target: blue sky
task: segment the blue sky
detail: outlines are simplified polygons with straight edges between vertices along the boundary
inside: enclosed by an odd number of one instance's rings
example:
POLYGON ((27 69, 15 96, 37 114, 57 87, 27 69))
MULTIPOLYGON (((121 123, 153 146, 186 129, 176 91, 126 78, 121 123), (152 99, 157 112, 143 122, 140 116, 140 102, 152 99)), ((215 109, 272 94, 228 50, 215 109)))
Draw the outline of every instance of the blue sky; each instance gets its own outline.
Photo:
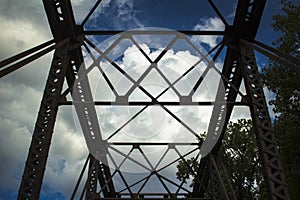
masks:
MULTIPOLYGON (((96 13, 91 17, 94 18, 87 23, 87 29, 89 28, 93 29, 95 24, 100 29, 129 29, 140 28, 140 26, 149 27, 159 27, 177 30, 186 30, 193 29, 196 24, 201 23, 203 18, 218 17, 207 1, 188 0, 183 3, 179 0, 174 0, 170 1, 166 0, 157 0, 149 1, 145 1, 134 1, 134 3, 128 3, 121 6, 115 1, 110 1, 110 9, 102 8, 102 13, 96 13), (117 11, 122 9, 127 9, 127 12, 121 14, 117 11), (128 21, 128 16, 131 16, 128 21)), ((271 26, 273 15, 279 13, 281 9, 280 1, 276 0, 277 1, 267 1, 262 19, 260 28, 258 32, 257 39, 263 41, 268 44, 270 44, 278 34, 275 34, 271 26)), ((214 2, 230 25, 233 20, 237 1, 233 0, 229 1, 219 1, 214 2)))
MULTIPOLYGON (((183 3, 181 1, 175 0, 170 3, 166 0, 161 1, 157 0, 152 1, 135 1, 133 6, 129 3, 121 6, 112 2, 112 8, 115 10, 111 12, 110 11, 103 9, 103 13, 101 13, 96 19, 98 27, 103 27, 108 29, 125 28, 140 28, 137 26, 142 25, 148 27, 162 27, 170 29, 179 29, 183 30, 186 29, 190 29, 199 22, 199 19, 205 17, 212 17, 217 15, 214 12, 209 6, 208 1, 200 1, 190 0, 183 3), (122 17, 126 18, 126 15, 132 15, 131 20, 124 22, 110 22, 115 20, 114 19, 118 20, 122 17), (124 8, 129 10, 123 13, 118 18, 118 9, 122 9, 124 8), (135 23, 135 17, 139 23, 135 23)), ((223 8, 224 16, 232 16, 234 9, 234 3, 232 2, 230 7, 230 4, 226 6, 223 2, 219 6, 223 8)), ((95 21, 91 20, 90 22, 92 23, 95 21)))
MULTIPOLYGON (((0 124, 1 128, 0 141, 0 169, 1 173, 0 186, 0 199, 15 199, 19 185, 35 120, 46 78, 51 56, 51 54, 34 62, 30 65, 0 80, 0 124)), ((100 7, 85 27, 88 30, 100 29, 117 30, 121 29, 125 30, 143 27, 157 27, 178 30, 188 30, 197 27, 222 27, 216 19, 217 15, 209 6, 208 1, 190 0, 183 1, 175 0, 113 0, 107 1, 103 0, 100 7)), ((61 136, 54 136, 44 183, 42 191, 41 199, 67 199, 73 187, 87 152, 82 140, 82 136, 78 135, 73 127, 74 123, 71 108, 61 108, 56 127, 57 132, 65 133, 61 136), (66 148, 71 144, 73 148, 66 148)), ((0 0, 1 5, 0 12, 0 22, 2 27, 2 35, 0 39, 0 58, 3 59, 48 40, 52 38, 41 1, 0 0)), ((273 15, 279 13, 281 8, 279 0, 268 0, 266 6, 256 39, 270 45, 280 33, 275 33, 271 26, 273 15)), ((230 25, 232 23, 237 0, 216 0, 215 3, 230 25)), ((75 15, 78 23, 84 18, 88 9, 92 6, 95 1, 73 0, 75 15)), ((267 62, 266 58, 258 56, 259 65, 263 65, 267 62)))

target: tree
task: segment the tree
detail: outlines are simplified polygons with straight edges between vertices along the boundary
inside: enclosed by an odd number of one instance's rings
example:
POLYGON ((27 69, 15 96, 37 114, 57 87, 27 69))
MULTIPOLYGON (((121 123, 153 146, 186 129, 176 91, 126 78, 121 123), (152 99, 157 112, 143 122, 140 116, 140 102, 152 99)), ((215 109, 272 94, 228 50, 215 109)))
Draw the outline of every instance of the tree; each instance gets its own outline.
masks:
MULTIPOLYGON (((264 191, 260 191, 260 186, 263 182, 261 171, 261 167, 259 161, 258 148, 257 146, 254 131, 253 133, 252 121, 248 119, 241 119, 236 122, 230 122, 227 127, 222 143, 222 147, 219 153, 219 156, 224 164, 232 186, 235 192, 238 199, 256 199, 261 196, 264 191)), ((178 170, 176 174, 178 179, 182 181, 186 179, 195 178, 192 174, 189 169, 184 162, 178 162, 177 168, 178 170)), ((194 170, 198 168, 198 162, 195 158, 187 159, 187 162, 194 170)))
MULTIPOLYGON (((263 70, 264 82, 268 89, 272 91, 276 96, 268 103, 274 106, 273 110, 276 114, 274 124, 274 128, 287 181, 289 192, 292 199, 300 199, 300 149, 300 122, 299 124, 300 116, 300 82, 299 75, 287 67, 280 64, 273 60, 269 60, 269 66, 263 70)), ((282 6, 283 13, 273 16, 274 22, 272 25, 275 31, 280 32, 281 36, 276 39, 273 43, 279 50, 300 59, 300 6, 294 5, 290 1, 284 0, 282 2, 283 8, 282 6)))
POLYGON ((260 193, 260 187, 263 181, 261 170, 261 166, 259 160, 259 155, 255 135, 252 124, 252 121, 249 119, 239 119, 237 123, 231 122, 229 123, 223 140, 222 147, 221 155, 223 159, 222 160, 225 165, 227 172, 232 183, 232 187, 237 193, 237 199, 253 199, 258 197, 260 193))

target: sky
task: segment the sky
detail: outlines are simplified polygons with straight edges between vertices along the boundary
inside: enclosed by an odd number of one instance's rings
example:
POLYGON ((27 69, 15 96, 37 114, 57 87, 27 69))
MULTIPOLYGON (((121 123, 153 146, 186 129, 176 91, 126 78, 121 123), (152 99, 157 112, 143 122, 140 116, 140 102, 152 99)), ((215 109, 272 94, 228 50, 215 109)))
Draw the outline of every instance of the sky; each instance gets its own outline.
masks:
MULTIPOLYGON (((51 60, 51 53, 43 57, 5 77, 0 80, 0 170, 1 174, 0 183, 0 199, 15 199, 21 179, 40 102, 51 60)), ((140 28, 153 27, 175 30, 222 30, 224 26, 206 1, 187 0, 183 2, 178 0, 103 0, 100 6, 92 16, 85 26, 86 30, 104 29, 111 30, 124 30, 140 28)), ((70 106, 60 107, 57 119, 41 195, 41 199, 68 199, 72 191, 88 151, 76 119, 74 110, 70 106)), ((43 7, 42 1, 36 1, 0 0, 0 20, 2 31, 0 39, 0 59, 2 60, 48 40, 52 37, 43 7)), ((183 138, 178 134, 188 130, 180 128, 178 123, 171 117, 165 114, 165 110, 155 107, 146 111, 125 129, 123 133, 116 134, 115 141, 132 141, 133 137, 137 141, 153 140, 168 141, 185 140, 189 142, 196 138, 191 135, 183 138), (145 133, 142 137, 138 134, 141 130, 145 133), (176 136, 165 134, 172 131, 176 136), (155 134, 149 130, 155 130, 155 134)), ((185 50, 183 45, 179 43, 159 62, 159 68, 168 75, 169 80, 175 80, 189 65, 197 60, 194 52, 185 50), (170 70, 170 66, 184 66, 170 70)), ((137 59, 139 51, 131 44, 126 41, 110 54, 123 69, 129 70, 137 80, 148 66, 147 60, 137 59), (123 49, 124 54, 121 58, 117 57, 123 49), (133 66, 130 70, 127 66, 133 66)), ((127 109, 121 108, 97 108, 104 137, 107 137, 137 111, 138 108, 127 109)), ((186 108, 181 110, 177 108, 168 108, 188 124, 196 132, 206 131, 209 117, 206 113, 211 112, 211 107, 201 109, 197 108, 186 108)), ((258 40, 270 45, 280 33, 275 33, 271 27, 272 15, 279 13, 281 8, 279 0, 267 1, 257 37, 258 40)), ((171 39, 161 37, 155 40, 146 37, 136 38, 137 41, 143 41, 142 48, 151 59, 155 59, 161 50, 164 43, 171 39)), ((94 97, 107 100, 113 98, 107 87, 100 94, 98 86, 104 84, 103 79, 99 78, 100 74, 95 67, 89 76, 94 97)), ((167 85, 154 70, 148 78, 141 84, 155 96, 167 85)), ((112 80, 117 85, 116 90, 121 94, 126 93, 130 85, 127 79, 120 77, 116 71, 110 70, 108 63, 103 60, 101 64, 112 80)), ((95 1, 71 0, 74 10, 76 22, 80 23, 85 17, 88 11, 93 5, 95 1)), ((211 71, 206 80, 206 87, 195 95, 194 99, 200 100, 213 98, 215 93, 214 88, 216 73, 211 71), (206 88, 209 92, 205 93, 206 88)), ((214 1, 230 25, 233 19, 237 1, 233 0, 222 1, 214 1)), ((186 79, 175 87, 183 94, 186 94, 190 86, 195 82, 197 75, 202 73, 204 62, 186 79)), ((204 51, 216 45, 220 38, 216 37, 202 38, 190 38, 204 51)), ((248 108, 241 108, 234 111, 232 120, 249 117, 248 108)), ((267 59, 258 54, 257 60, 260 67, 266 65, 267 59)), ((162 152, 156 149, 150 151, 149 158, 152 159, 162 152)), ((222 60, 217 60, 215 64, 218 69, 222 64, 222 60)), ((112 42, 114 37, 98 45, 112 42)), ((273 95, 267 91, 266 95, 268 99, 273 95)), ((91 41, 96 41, 98 37, 90 37, 91 41)), ((174 98, 173 93, 165 98, 174 98)), ((130 170, 130 163, 126 166, 130 170)), ((141 100, 147 100, 143 96, 141 100)), ((140 99, 139 94, 135 96, 140 99)), ((174 169, 170 169, 167 174, 174 169)))

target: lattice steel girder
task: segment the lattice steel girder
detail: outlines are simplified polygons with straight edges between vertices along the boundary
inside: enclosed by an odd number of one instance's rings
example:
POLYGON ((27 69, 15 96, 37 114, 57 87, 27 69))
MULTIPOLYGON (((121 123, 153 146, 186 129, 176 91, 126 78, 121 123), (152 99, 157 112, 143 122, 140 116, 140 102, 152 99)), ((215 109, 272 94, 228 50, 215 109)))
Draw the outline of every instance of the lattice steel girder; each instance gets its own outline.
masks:
POLYGON ((297 58, 293 57, 290 55, 283 52, 281 52, 277 49, 271 47, 258 41, 254 40, 250 42, 249 41, 241 40, 242 43, 244 43, 244 45, 250 46, 255 50, 263 54, 273 60, 292 70, 298 73, 300 73, 300 60, 297 58))
MULTIPOLYGON (((39 112, 32 139, 20 187, 18 197, 18 199, 38 199, 40 194, 41 187, 45 169, 48 155, 53 132, 53 130, 58 109, 58 103, 67 71, 70 63, 70 57, 69 53, 71 40, 75 38, 71 36, 71 26, 73 14, 71 10, 71 6, 69 1, 43 1, 55 42, 59 42, 68 38, 69 43, 62 47, 57 48, 55 52, 49 74, 39 112), (70 27, 66 30, 63 28, 70 27)), ((74 18, 73 23, 75 24, 74 18)))
MULTIPOLYGON (((239 52, 235 48, 229 47, 227 51, 223 69, 222 72, 223 77, 220 81, 217 96, 215 102, 235 102, 238 92, 237 90, 240 86, 242 78, 241 73, 241 68, 239 62, 239 52)), ((212 150, 212 154, 216 157, 221 146, 222 142, 226 129, 229 120, 234 106, 234 104, 218 104, 214 106, 214 107, 209 125, 208 132, 208 137, 213 137, 219 134, 218 142, 212 150), (219 127, 217 131, 215 127, 219 127)), ((205 176, 200 169, 205 169, 204 165, 210 165, 208 160, 205 162, 200 162, 200 166, 197 175, 196 179, 198 180, 195 184, 193 190, 193 195, 197 196, 196 194, 203 196, 204 190, 199 189, 201 185, 206 185, 208 182, 209 176, 203 177, 205 176)))
POLYGON ((263 11, 265 6, 266 0, 239 0, 238 3, 233 24, 233 34, 232 36, 236 39, 241 38, 250 39, 250 40, 254 39, 257 33, 258 29, 261 19, 263 11))
MULTIPOLYGON (((222 80, 220 80, 216 101, 224 100, 228 102, 235 102, 242 79, 240 62, 239 55, 239 51, 237 48, 237 43, 239 38, 249 38, 254 39, 256 35, 261 18, 263 10, 265 5, 265 1, 251 0, 244 1, 238 1, 234 22, 232 27, 226 27, 226 29, 229 29, 228 34, 225 38, 228 49, 226 55, 223 69, 222 74, 222 80), (222 89, 221 87, 223 84, 225 87, 225 93, 221 93, 222 89)), ((216 153, 220 147, 222 139, 234 105, 229 104, 231 105, 227 105, 226 110, 222 116, 224 123, 223 127, 218 134, 221 134, 218 145, 213 149, 216 153)), ((209 125, 210 127, 208 132, 212 132, 217 125, 218 120, 215 120, 220 116, 221 110, 221 106, 214 108, 210 123, 209 125)))
POLYGON ((229 198, 226 190, 222 179, 217 165, 213 154, 210 153, 208 156, 209 156, 209 168, 210 180, 211 188, 213 195, 213 199, 216 200, 225 200, 223 199, 229 200, 229 198))
MULTIPOLYGON (((224 82, 227 87, 225 94, 221 94, 216 99, 224 99, 227 101, 234 102, 236 98, 237 92, 233 86, 238 87, 241 81, 240 70, 243 69, 243 73, 247 92, 251 105, 250 107, 261 155, 263 161, 264 173, 270 199, 289 199, 281 164, 276 146, 271 123, 268 114, 263 92, 259 80, 259 76, 254 57, 253 50, 243 44, 241 44, 239 49, 238 42, 241 37, 247 41, 252 41, 256 34, 264 6, 265 0, 239 0, 236 15, 233 26, 226 28, 226 31, 196 32, 190 31, 182 32, 193 35, 221 35, 230 36, 231 44, 227 44, 229 46, 229 52, 234 52, 232 58, 228 52, 226 58, 230 64, 225 64, 222 74, 225 78, 220 82, 224 82), (231 70, 236 66, 240 67, 234 71, 231 70), (237 62, 243 62, 242 67, 237 62), (228 81, 232 84, 227 86, 228 81), (230 80, 231 75, 235 77, 230 80), (241 54, 237 53, 242 50, 241 54)), ((80 46, 83 40, 83 34, 110 34, 113 32, 107 31, 84 32, 81 27, 76 25, 70 1, 59 0, 43 1, 52 33, 56 44, 67 39, 71 42, 62 47, 56 46, 56 50, 54 56, 36 125, 19 193, 19 199, 38 199, 43 177, 58 106, 58 102, 61 102, 61 92, 64 79, 67 79, 69 87, 69 92, 74 92, 73 86, 76 81, 76 77, 83 60, 80 46)), ((96 196, 97 181, 99 181, 101 186, 108 186, 107 190, 103 189, 104 197, 115 197, 109 168, 100 162, 91 162, 89 170, 95 172, 95 176, 97 180, 87 185, 86 189, 87 193, 92 190, 92 197, 96 196)), ((94 130, 101 142, 101 135, 97 121, 97 116, 93 107, 84 105, 75 107, 79 116, 86 116, 86 119, 80 119, 81 126, 85 133, 90 130, 94 130), (89 116, 81 115, 88 110, 89 116), (89 124, 91 118, 94 123, 89 124)), ((225 127, 229 119, 234 104, 230 104, 226 114, 222 115, 225 120, 225 127)), ((84 83, 85 87, 84 99, 90 99, 90 93, 88 83, 84 83)), ((219 114, 222 109, 217 103, 213 113, 219 114)), ((199 193, 199 184, 193 191, 193 196, 199 193)), ((211 130, 217 126, 217 121, 210 124, 211 130)), ((214 151, 217 152, 220 145, 220 140, 214 151)), ((82 88, 75 87, 75 93, 82 88)), ((201 183, 208 183, 205 177, 201 183)), ((213 164, 212 161, 208 161, 205 165, 213 164)), ((92 134, 90 134, 91 140, 86 142, 93 142, 92 134)), ((196 179, 195 186, 199 183, 196 179)), ((221 134, 226 130, 222 129, 221 134)), ((204 169, 208 170, 207 165, 204 169)))
POLYGON ((209 192, 207 187, 209 180, 209 160, 208 156, 201 159, 197 174, 193 188, 192 195, 192 197, 204 197, 205 194, 209 192))
MULTIPOLYGON (((80 46, 71 52, 70 62, 72 66, 68 69, 67 80, 73 99, 74 106, 78 117, 81 128, 85 136, 86 142, 89 148, 89 152, 95 155, 97 151, 107 151, 107 150, 101 136, 101 133, 96 111, 94 105, 91 92, 90 87, 85 70, 85 68, 82 54, 80 46), (89 147, 96 147, 100 146, 100 149, 92 149, 89 147)), ((100 185, 103 187, 110 177, 111 177, 109 167, 104 165, 98 161, 94 161, 90 163, 90 172, 93 172, 94 177, 99 177, 100 185)), ((88 181, 86 186, 87 190, 87 194, 91 197, 96 194, 97 184, 97 179, 94 181, 88 181)), ((115 195, 114 188, 112 180, 108 184, 104 189, 104 193, 105 197, 114 197, 115 195)), ((105 162, 107 158, 104 156, 101 160, 105 162)), ((92 179, 89 172, 89 176, 88 180, 92 179)))
POLYGON ((92 156, 89 165, 88 176, 86 184, 86 199, 90 200, 94 199, 98 199, 99 198, 99 194, 97 192, 98 174, 99 176, 100 167, 97 160, 93 157, 92 156))
MULTIPOLYGON (((38 199, 40 191, 50 145, 56 116, 57 115, 58 103, 60 100, 62 88, 65 77, 66 77, 70 88, 73 86, 75 78, 74 70, 78 70, 83 62, 82 54, 80 46, 80 29, 76 26, 70 1, 43 1, 48 18, 50 26, 54 39, 58 44, 59 42, 66 39, 71 40, 67 47, 57 49, 54 55, 53 62, 50 72, 41 106, 28 157, 24 172, 19 194, 19 199, 38 199)), ((83 113, 85 108, 77 108, 76 111, 83 113)), ((89 122, 84 119, 79 121, 84 125, 89 122)), ((95 111, 89 113, 95 117, 95 111)), ((98 128, 97 124, 91 124, 98 128)), ((81 127, 89 128, 88 126, 83 126, 81 127)), ((88 93, 88 89, 84 91, 88 93)), ((88 94, 84 96, 87 98, 88 94)))
POLYGON ((56 43, 66 38, 68 38, 72 40, 75 40, 78 34, 77 29, 78 28, 75 23, 75 20, 70 0, 42 0, 44 5, 44 8, 46 12, 52 34, 56 43))
POLYGON ((242 67, 242 71, 245 82, 245 86, 249 102, 250 100, 250 110, 259 149, 260 157, 264 174, 265 182, 268 191, 269 199, 276 200, 290 199, 284 174, 282 165, 276 143, 274 132, 271 122, 265 97, 262 86, 261 79, 256 62, 253 49, 241 43, 240 46, 240 52, 242 67))
POLYGON ((43 96, 31 143, 26 163, 18 196, 18 200, 27 199, 38 199, 39 197, 41 187, 47 160, 49 150, 58 109, 58 103, 59 99, 62 89, 70 58, 68 54, 69 44, 68 44, 59 48, 55 51, 52 63, 43 96))
MULTIPOLYGON (((254 39, 257 32, 260 21, 264 7, 266 1, 252 1, 248 0, 246 1, 239 1, 237 7, 234 22, 232 26, 227 26, 225 31, 229 34, 224 37, 224 41, 228 47, 222 72, 222 78, 220 81, 218 88, 218 92, 215 101, 218 102, 235 102, 240 86, 242 78, 241 72, 241 68, 239 56, 239 49, 237 48, 238 38, 248 38, 254 39)), ((215 136, 218 141, 217 145, 213 148, 212 153, 216 156, 220 148, 224 134, 234 106, 234 104, 219 104, 214 106, 212 114, 209 125, 207 137, 210 137, 212 141, 215 136)), ((198 176, 203 176, 203 173, 199 173, 199 174, 196 179, 200 179, 204 182, 201 184, 209 182, 206 180, 202 179, 198 176)), ((193 191, 197 193, 199 185, 195 183, 193 191)), ((209 162, 201 162, 199 168, 203 168, 202 166, 209 162)), ((209 177, 206 177, 207 180, 209 177)))
MULTIPOLYGON (((56 42, 66 38, 70 38, 74 49, 70 50, 70 61, 66 76, 67 82, 74 101, 80 102, 83 101, 92 102, 92 97, 89 84, 87 78, 83 78, 82 76, 86 76, 84 71, 85 69, 84 62, 80 45, 82 44, 83 40, 82 29, 80 26, 76 26, 75 20, 70 1, 43 1, 52 33, 56 42), (76 78, 78 78, 78 73, 81 68, 81 80, 76 82, 76 78)), ((76 112, 79 117, 79 121, 83 132, 86 137, 87 144, 97 142, 101 143, 102 141, 101 135, 96 112, 93 104, 85 105, 74 103, 76 112)), ((110 177, 110 171, 107 166, 103 166, 97 162, 93 162, 90 166, 90 170, 101 167, 102 171, 95 171, 95 176, 104 182, 108 182, 105 179, 110 177)), ((104 190, 108 197, 113 197, 114 193, 113 182, 111 181, 108 188, 104 190)), ((87 191, 90 191, 89 194, 97 189, 97 181, 87 185, 87 191)), ((89 149, 91 153, 95 150, 89 149)), ((97 146, 95 145, 87 145, 90 146, 97 146)))

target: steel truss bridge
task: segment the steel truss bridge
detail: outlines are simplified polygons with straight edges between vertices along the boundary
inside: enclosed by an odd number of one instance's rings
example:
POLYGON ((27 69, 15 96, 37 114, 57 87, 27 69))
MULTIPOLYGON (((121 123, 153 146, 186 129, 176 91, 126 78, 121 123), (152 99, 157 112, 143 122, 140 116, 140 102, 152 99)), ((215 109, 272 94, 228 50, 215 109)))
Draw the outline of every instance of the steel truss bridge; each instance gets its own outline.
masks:
POLYGON ((35 199, 39 198, 58 109, 61 106, 72 105, 75 109, 90 152, 76 184, 71 199, 175 199, 179 198, 192 199, 236 199, 235 193, 224 186, 229 180, 220 175, 223 167, 218 155, 227 124, 235 106, 248 106, 250 110, 258 145, 268 198, 273 200, 290 199, 280 158, 275 142, 274 132, 269 115, 254 52, 259 52, 294 70, 299 73, 300 61, 260 42, 255 39, 266 1, 262 0, 239 0, 237 6, 234 20, 232 24, 228 24, 212 0, 208 0, 209 4, 223 22, 226 29, 222 31, 164 30, 85 30, 85 24, 102 2, 98 0, 81 24, 76 24, 70 0, 43 0, 44 6, 52 33, 53 39, 5 60, 1 61, 1 77, 13 72, 29 63, 54 50, 53 58, 40 107, 17 199, 35 199), (158 106, 191 133, 194 138, 193 142, 114 141, 110 140, 147 108, 152 106, 158 106), (179 39, 185 42, 198 54, 199 61, 191 66, 174 81, 170 81, 159 65, 164 56, 179 39), (117 130, 106 138, 102 135, 95 106, 142 106, 142 109, 132 116, 117 130), (140 77, 132 78, 130 72, 123 69, 116 60, 110 58, 109 53, 124 40, 129 40, 149 64, 140 77), (212 112, 205 139, 199 137, 198 133, 171 111, 168 106, 212 106, 212 112), (94 101, 88 77, 94 67, 99 70, 115 97, 113 101, 94 101), (219 83, 214 101, 194 101, 193 95, 203 82, 205 75, 210 70, 214 70, 219 76, 219 83), (171 39, 156 58, 150 58, 136 38, 142 35, 168 35, 171 39), (171 178, 163 173, 164 169, 174 165, 181 160, 195 177, 192 188, 187 188, 183 182, 171 178), (125 94, 120 94, 100 64, 105 59, 116 70, 132 84, 125 94), (201 62, 205 63, 206 68, 192 87, 190 93, 182 94, 174 85, 194 69, 201 62), (152 70, 156 70, 167 84, 166 88, 155 96, 141 83, 152 70), (190 41, 190 37, 203 35, 218 36, 222 37, 221 42, 204 54, 190 41), (128 174, 121 169, 125 161, 130 161, 144 170, 144 175, 133 180, 134 174, 129 181, 128 174), (89 36, 117 36, 106 50, 101 50, 89 36), (155 164, 151 162, 147 150, 161 147, 165 149, 155 164), (151 100, 145 101, 132 101, 130 97, 137 88, 151 100), (173 90, 178 100, 174 101, 160 101, 159 98, 169 89, 173 90), (226 50, 224 62, 221 70, 212 63, 219 58, 224 47, 226 50), (196 170, 187 161, 190 155, 202 160, 196 170), (163 191, 151 190, 151 184, 159 184, 163 191), (173 152, 171 161, 166 162, 162 161, 169 152, 173 152), (91 65, 86 64, 86 53, 90 54, 91 65), (245 94, 240 91, 242 80, 246 90, 245 94), (179 151, 182 146, 188 146, 188 151, 183 152, 179 151), (210 150, 208 146, 209 141, 216 143, 210 150), (128 148, 128 152, 120 150, 119 146, 128 148), (133 155, 139 155, 143 162, 139 159, 135 159, 133 155), (157 181, 149 184, 154 176, 157 181), (72 96, 72 100, 68 100, 67 95, 72 96), (203 154, 206 147, 207 155, 203 154), (66 82, 68 88, 63 87, 66 82))

